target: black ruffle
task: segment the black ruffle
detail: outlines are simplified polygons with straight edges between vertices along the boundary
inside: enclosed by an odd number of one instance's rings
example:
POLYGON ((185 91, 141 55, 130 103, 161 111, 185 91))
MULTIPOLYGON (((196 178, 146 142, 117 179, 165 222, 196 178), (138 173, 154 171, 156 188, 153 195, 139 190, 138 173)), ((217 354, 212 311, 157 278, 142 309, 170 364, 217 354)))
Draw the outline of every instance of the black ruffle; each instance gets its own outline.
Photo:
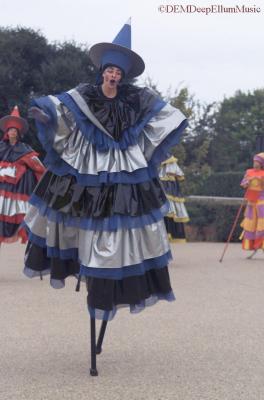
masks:
POLYGON ((88 306, 94 309, 99 309, 107 311, 111 311, 116 305, 131 305, 138 304, 155 294, 164 295, 168 294, 172 290, 167 266, 163 267, 164 268, 149 270, 143 275, 128 277, 121 280, 115 280, 95 278, 88 278, 88 294, 87 298, 88 306))
POLYGON ((3 161, 14 162, 26 154, 27 154, 33 151, 33 150, 28 144, 18 141, 15 145, 11 145, 8 141, 0 141, 0 160, 3 161))
POLYGON ((43 248, 29 241, 28 242, 25 254, 26 267, 31 269, 31 270, 41 274, 44 270, 50 269, 50 278, 57 280, 63 280, 70 276, 76 276, 79 274, 80 266, 76 260, 66 259, 65 260, 54 257, 48 259, 46 252, 46 248, 43 248))
POLYGON ((14 236, 16 233, 19 227, 19 224, 12 223, 1 221, 0 222, 0 237, 10 238, 14 236))
POLYGON ((47 171, 42 178, 34 192, 41 199, 50 207, 55 210, 65 213, 74 217, 82 217, 103 218, 110 217, 114 215, 139 216, 148 214, 151 210, 160 208, 166 201, 166 197, 160 183, 159 179, 155 178, 150 181, 137 184, 113 184, 111 185, 103 184, 99 187, 82 186, 76 183, 76 178, 70 175, 64 176, 58 176, 49 171, 47 171))
MULTIPOLYGON (((149 270, 144 275, 128 277, 121 280, 94 278, 87 278, 87 283, 88 295, 87 299, 89 307, 106 311, 110 311, 116 306, 120 304, 137 304, 155 294, 161 295, 165 295, 171 292, 171 285, 167 266, 162 267, 164 268, 149 270)), ((79 265, 77 261, 69 260, 64 260, 57 258, 47 258, 46 254, 46 250, 28 241, 26 252, 26 267, 30 269, 36 275, 50 270, 50 280, 64 281, 68 276, 77 276, 79 272, 79 265)))
POLYGON ((23 194, 30 196, 32 193, 37 183, 37 181, 36 177, 34 173, 31 169, 27 169, 25 173, 17 183, 15 184, 4 182, 0 182, 0 191, 4 191, 9 192, 23 194))
POLYGON ((111 135, 116 140, 120 140, 122 132, 131 127, 143 119, 144 116, 152 110, 154 104, 157 100, 159 96, 147 88, 141 88, 131 85, 121 85, 118 89, 118 95, 114 98, 107 98, 103 93, 100 86, 95 86, 87 83, 85 84, 81 84, 76 88, 86 102, 89 108, 93 114, 111 135))
POLYGON ((175 181, 162 181, 162 184, 166 194, 169 195, 171 195, 177 197, 182 197, 180 189, 180 185, 178 181, 177 180, 175 181))
POLYGON ((179 222, 175 222, 172 218, 166 217, 164 218, 166 229, 168 234, 170 234, 172 239, 185 239, 185 232, 184 223, 179 222))

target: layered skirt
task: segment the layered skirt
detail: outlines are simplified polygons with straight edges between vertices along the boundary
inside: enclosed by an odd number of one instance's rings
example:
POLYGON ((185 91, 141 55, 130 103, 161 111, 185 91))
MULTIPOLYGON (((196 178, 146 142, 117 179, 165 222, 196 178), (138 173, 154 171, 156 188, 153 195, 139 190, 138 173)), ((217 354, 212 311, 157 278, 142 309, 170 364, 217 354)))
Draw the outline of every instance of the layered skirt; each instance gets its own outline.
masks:
POLYGON ((31 207, 25 218, 24 223, 29 235, 29 241, 26 252, 24 273, 30 277, 49 274, 51 284, 55 289, 64 287, 66 277, 73 275, 82 280, 86 279, 88 288, 88 304, 90 313, 98 318, 113 318, 118 306, 130 305, 131 312, 136 312, 160 299, 174 300, 167 267, 171 254, 167 240, 163 217, 168 210, 168 205, 159 180, 155 179, 147 183, 128 185, 124 184, 106 185, 99 187, 80 186, 72 175, 60 177, 48 171, 39 183, 30 201, 31 207))
POLYGON ((31 207, 25 218, 24 225, 28 232, 29 238, 25 259, 25 274, 30 277, 48 274, 53 288, 63 288, 67 277, 74 276, 78 279, 77 290, 82 281, 86 281, 88 308, 90 315, 100 319, 111 320, 119 307, 129 306, 131 312, 137 312, 161 299, 172 301, 174 297, 167 268, 171 255, 163 217, 169 210, 169 205, 159 180, 156 166, 162 159, 170 147, 179 140, 179 136, 186 125, 185 117, 178 111, 158 100, 150 111, 139 124, 123 133, 119 141, 114 141, 95 118, 78 92, 74 90, 62 96, 43 98, 35 103, 49 114, 54 121, 48 126, 38 124, 39 137, 47 152, 47 161, 49 169, 39 183, 30 200, 31 207))
POLYGON ((169 203, 169 209, 167 214, 164 219, 166 228, 170 242, 186 242, 185 229, 184 224, 189 221, 189 217, 185 205, 185 199, 181 193, 180 182, 184 180, 184 176, 182 171, 179 167, 176 161, 175 157, 171 157, 171 158, 162 163, 159 176, 160 176, 167 199, 169 203))
POLYGON ((242 248, 245 250, 251 250, 264 249, 264 199, 261 199, 255 202, 248 202, 246 208, 243 221, 241 225, 243 229, 243 232, 241 236, 242 240, 242 248))
POLYGON ((10 243, 19 240, 24 244, 27 240, 27 235, 25 229, 20 226, 26 213, 29 211, 29 205, 28 200, 33 191, 34 187, 36 186, 37 180, 32 170, 27 169, 18 181, 12 182, 12 179, 8 182, 1 177, 0 178, 0 242, 10 243))

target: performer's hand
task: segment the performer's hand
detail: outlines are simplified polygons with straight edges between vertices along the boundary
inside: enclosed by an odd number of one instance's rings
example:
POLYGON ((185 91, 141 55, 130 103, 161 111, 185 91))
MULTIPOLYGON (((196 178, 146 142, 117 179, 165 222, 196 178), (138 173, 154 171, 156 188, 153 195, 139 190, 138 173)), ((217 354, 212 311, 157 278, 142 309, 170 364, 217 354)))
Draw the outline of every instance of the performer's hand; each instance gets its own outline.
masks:
POLYGON ((28 117, 31 118, 32 118, 44 124, 46 124, 50 121, 50 117, 43 111, 39 108, 35 106, 31 107, 30 107, 28 111, 28 117))
POLYGON ((244 189, 247 189, 249 185, 248 183, 244 183, 242 185, 241 183, 241 187, 244 189))

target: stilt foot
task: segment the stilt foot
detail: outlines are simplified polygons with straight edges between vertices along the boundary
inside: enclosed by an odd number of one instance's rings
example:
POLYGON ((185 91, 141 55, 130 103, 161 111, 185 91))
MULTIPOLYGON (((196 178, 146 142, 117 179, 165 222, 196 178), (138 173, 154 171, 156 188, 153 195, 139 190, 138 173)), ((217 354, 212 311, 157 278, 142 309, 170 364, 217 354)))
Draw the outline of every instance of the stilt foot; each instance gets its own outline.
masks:
POLYGON ((247 259, 252 259, 253 257, 257 252, 257 250, 256 250, 254 251, 253 252, 249 257, 248 255, 247 259))
POLYGON ((93 376, 98 376, 98 372, 97 369, 94 369, 90 368, 90 375, 93 376))
POLYGON ((96 348, 96 353, 97 355, 101 354, 102 351, 102 347, 98 347, 100 348, 96 348))

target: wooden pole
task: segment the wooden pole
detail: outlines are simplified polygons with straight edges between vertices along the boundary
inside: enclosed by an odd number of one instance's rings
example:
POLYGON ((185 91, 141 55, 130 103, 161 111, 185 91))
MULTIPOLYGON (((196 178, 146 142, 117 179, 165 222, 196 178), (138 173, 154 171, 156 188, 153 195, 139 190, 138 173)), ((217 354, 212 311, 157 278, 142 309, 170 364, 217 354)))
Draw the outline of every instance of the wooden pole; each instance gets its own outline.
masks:
POLYGON ((228 246, 233 234, 235 229, 240 215, 243 207, 244 205, 244 201, 240 206, 239 210, 238 211, 232 227, 230 232, 226 243, 222 254, 220 260, 219 258, 219 262, 222 262, 228 246))

